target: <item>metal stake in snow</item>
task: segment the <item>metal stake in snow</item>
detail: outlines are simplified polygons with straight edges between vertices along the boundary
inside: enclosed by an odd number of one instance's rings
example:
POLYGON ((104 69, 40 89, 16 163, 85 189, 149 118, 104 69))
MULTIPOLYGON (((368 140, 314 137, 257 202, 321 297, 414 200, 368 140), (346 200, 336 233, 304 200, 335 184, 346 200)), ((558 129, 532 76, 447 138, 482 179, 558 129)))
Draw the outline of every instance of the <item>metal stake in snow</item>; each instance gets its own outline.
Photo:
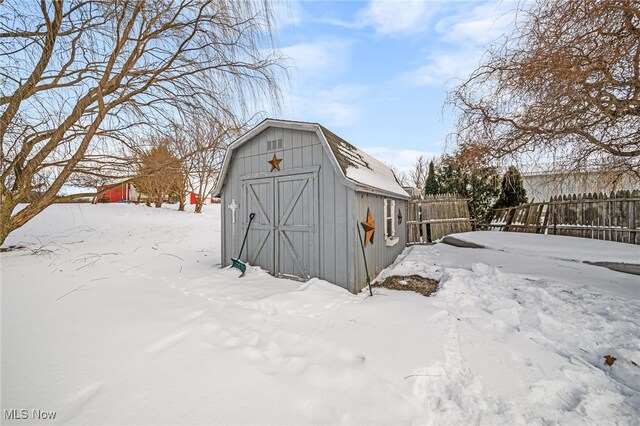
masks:
POLYGON ((370 280, 366 258, 365 250, 363 242, 361 233, 360 228, 357 224, 356 226, 358 231, 359 239, 363 255, 365 270, 366 274, 366 278, 370 294, 370 296, 373 296, 371 287, 370 280))

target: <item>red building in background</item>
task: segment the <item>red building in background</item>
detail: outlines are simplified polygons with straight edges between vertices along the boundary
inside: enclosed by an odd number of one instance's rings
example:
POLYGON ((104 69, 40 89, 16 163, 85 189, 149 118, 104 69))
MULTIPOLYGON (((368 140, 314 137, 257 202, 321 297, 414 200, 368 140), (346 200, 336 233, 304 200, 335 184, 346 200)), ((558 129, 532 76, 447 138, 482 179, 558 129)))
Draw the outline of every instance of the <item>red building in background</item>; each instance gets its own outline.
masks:
MULTIPOLYGON (((97 191, 101 191, 107 188, 112 188, 96 198, 96 202, 107 202, 111 203, 126 202, 131 202, 146 201, 147 196, 143 194, 139 194, 134 185, 130 183, 123 183, 116 186, 111 185, 99 186, 97 191), (138 199, 140 195, 141 200, 138 199)), ((186 204, 191 205, 196 204, 198 198, 197 194, 191 191, 186 191, 186 204)), ((205 197, 203 205, 217 202, 212 197, 205 197)))
MULTIPOLYGON (((188 194, 189 196, 187 200, 187 204, 193 205, 197 203, 198 199, 198 194, 197 194, 193 192, 189 192, 188 194)), ((203 199, 203 204, 210 204, 215 202, 213 198, 209 197, 205 197, 204 201, 203 199)))
MULTIPOLYGON (((131 196, 135 190, 131 183, 122 183, 97 197, 97 201, 100 202, 103 200, 109 200, 109 202, 126 202, 131 201, 130 195, 131 196)), ((112 186, 111 185, 98 187, 99 192, 100 191, 107 187, 112 186)))

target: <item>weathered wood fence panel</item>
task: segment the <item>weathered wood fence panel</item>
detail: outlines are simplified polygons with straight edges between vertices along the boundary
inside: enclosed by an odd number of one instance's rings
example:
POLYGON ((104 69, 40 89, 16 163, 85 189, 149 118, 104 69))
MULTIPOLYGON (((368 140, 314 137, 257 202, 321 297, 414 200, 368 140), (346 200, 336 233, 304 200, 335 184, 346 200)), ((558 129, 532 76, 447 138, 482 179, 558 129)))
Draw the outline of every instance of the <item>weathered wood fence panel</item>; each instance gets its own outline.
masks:
POLYGON ((497 209, 491 221, 487 226, 487 230, 499 230, 515 232, 524 232, 571 236, 637 244, 640 244, 640 191, 619 191, 608 196, 602 193, 577 194, 552 197, 549 202, 527 204, 509 208, 497 209))
POLYGON ((407 223, 407 244, 418 244, 425 243, 437 240, 449 234, 461 232, 467 232, 471 230, 471 224, 468 205, 468 199, 457 198, 451 195, 445 194, 446 195, 428 196, 424 199, 414 200, 408 201, 407 223))

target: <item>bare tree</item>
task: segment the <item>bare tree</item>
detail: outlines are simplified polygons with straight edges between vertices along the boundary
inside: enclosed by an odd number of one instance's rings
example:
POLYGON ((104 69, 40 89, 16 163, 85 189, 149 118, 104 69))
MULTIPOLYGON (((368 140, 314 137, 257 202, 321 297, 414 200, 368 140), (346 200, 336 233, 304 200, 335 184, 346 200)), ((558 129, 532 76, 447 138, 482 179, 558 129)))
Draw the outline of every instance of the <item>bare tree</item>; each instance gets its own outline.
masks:
POLYGON ((156 208, 160 208, 164 201, 164 196, 177 195, 181 197, 183 210, 184 210, 184 197, 186 177, 181 159, 172 153, 170 149, 172 142, 170 139, 157 139, 151 141, 151 147, 140 154, 137 169, 137 174, 133 181, 136 188, 147 196, 147 207, 153 201, 156 208))
POLYGON ((460 111, 455 137, 459 145, 474 145, 491 158, 500 159, 535 161, 551 164, 555 170, 571 171, 587 169, 614 170, 617 174, 630 172, 640 176, 640 2, 630 0, 593 0, 573 1, 537 0, 519 3, 518 19, 514 31, 501 46, 493 47, 485 56, 484 62, 469 78, 452 92, 449 99, 460 111))
POLYGON ((420 189, 424 188, 424 186, 428 173, 428 161, 424 158, 425 157, 421 155, 417 157, 412 170, 408 171, 408 179, 411 184, 416 188, 420 189))
POLYGON ((4 2, 0 16, 0 156, 1 172, 0 245, 10 232, 20 227, 52 203, 96 193, 59 195, 63 185, 70 181, 88 185, 132 177, 137 168, 130 162, 131 146, 140 134, 162 126, 186 108, 214 110, 218 116, 234 118, 239 114, 250 113, 256 104, 264 105, 265 100, 277 101, 281 60, 273 48, 270 25, 270 12, 267 1, 239 0, 187 0, 121 1, 83 0, 26 2, 9 0, 4 2), (16 207, 35 191, 39 195, 26 207, 15 213, 16 207))
POLYGON ((223 121, 212 115, 201 114, 196 118, 189 118, 187 123, 176 123, 173 127, 172 145, 175 152, 181 158, 185 178, 184 187, 186 197, 186 189, 195 195, 195 212, 200 214, 205 199, 210 196, 217 180, 227 146, 231 139, 236 137, 246 128, 247 124, 239 124, 229 121, 223 121))
POLYGON ((407 173, 399 170, 398 168, 390 164, 386 165, 391 169, 400 185, 403 186, 408 186, 409 182, 407 177, 407 173))
POLYGON ((179 205, 178 211, 184 211, 187 199, 187 192, 189 176, 191 172, 190 168, 191 164, 189 160, 194 153, 191 145, 183 130, 184 124, 180 124, 173 122, 169 128, 169 134, 163 139, 167 141, 167 147, 175 158, 179 161, 180 172, 173 181, 173 185, 171 189, 172 194, 178 197, 179 205))
POLYGON ((215 119, 210 119, 203 123, 199 123, 193 127, 194 154, 190 159, 192 170, 188 180, 190 190, 196 195, 196 201, 195 212, 200 214, 205 199, 211 195, 216 195, 211 193, 217 181, 226 149, 230 140, 240 133, 242 126, 221 122, 215 119))

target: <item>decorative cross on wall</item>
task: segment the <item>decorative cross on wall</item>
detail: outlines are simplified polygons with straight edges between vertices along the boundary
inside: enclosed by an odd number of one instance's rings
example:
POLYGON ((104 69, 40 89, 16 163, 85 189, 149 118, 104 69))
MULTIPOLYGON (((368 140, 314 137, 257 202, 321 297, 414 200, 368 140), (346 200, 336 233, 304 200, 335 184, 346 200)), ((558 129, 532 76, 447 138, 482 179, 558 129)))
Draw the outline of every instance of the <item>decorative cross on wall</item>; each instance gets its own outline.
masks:
POLYGON ((232 212, 232 223, 235 224, 236 222, 236 211, 238 210, 239 206, 236 202, 235 199, 232 199, 232 202, 227 206, 232 212))

